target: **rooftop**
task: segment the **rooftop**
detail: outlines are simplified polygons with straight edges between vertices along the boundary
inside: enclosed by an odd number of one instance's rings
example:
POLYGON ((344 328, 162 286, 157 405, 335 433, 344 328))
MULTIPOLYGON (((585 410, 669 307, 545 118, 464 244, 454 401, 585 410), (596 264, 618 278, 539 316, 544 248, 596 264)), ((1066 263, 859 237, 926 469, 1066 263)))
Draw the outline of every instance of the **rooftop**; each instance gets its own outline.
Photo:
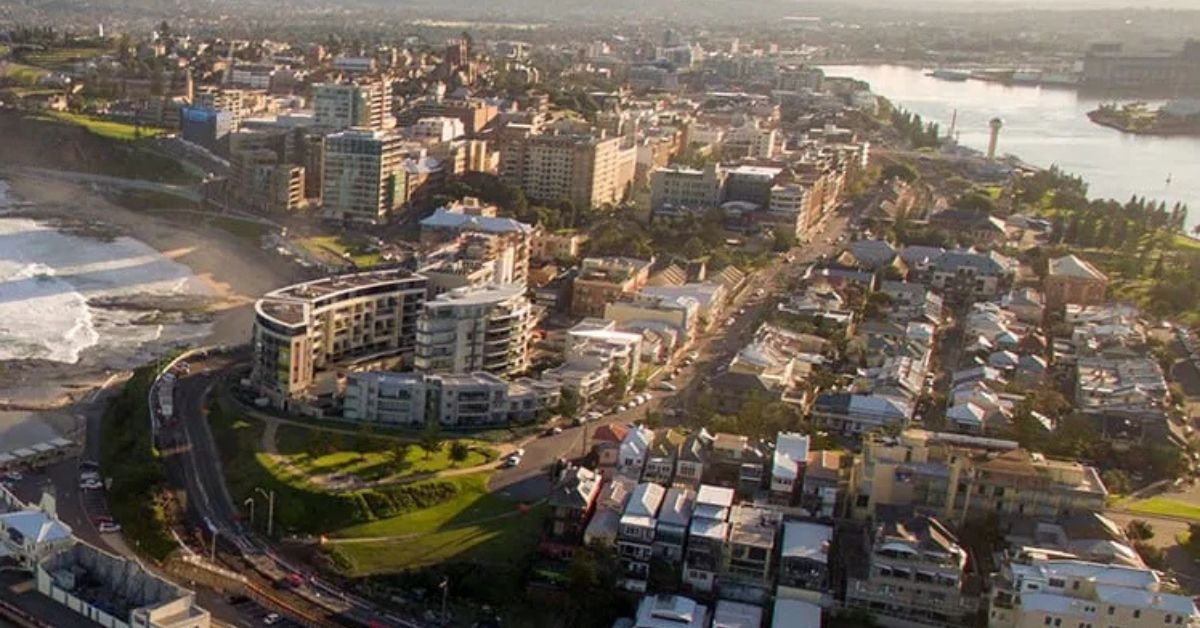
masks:
POLYGON ((1072 254, 1050 260, 1048 267, 1048 275, 1052 277, 1067 277, 1107 281, 1107 276, 1090 263, 1072 254))
POLYGON ((810 560, 821 563, 827 563, 829 548, 833 535, 833 528, 829 525, 817 523, 797 521, 789 521, 784 523, 781 556, 785 558, 793 558, 810 560))

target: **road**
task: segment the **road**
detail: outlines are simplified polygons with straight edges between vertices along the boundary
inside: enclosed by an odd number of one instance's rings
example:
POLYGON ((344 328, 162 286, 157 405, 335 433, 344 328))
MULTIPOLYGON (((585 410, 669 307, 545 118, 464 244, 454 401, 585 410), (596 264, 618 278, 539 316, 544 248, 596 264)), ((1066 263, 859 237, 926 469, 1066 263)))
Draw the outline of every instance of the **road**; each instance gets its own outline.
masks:
MULTIPOLYGON (((205 406, 209 393, 219 377, 238 361, 239 356, 212 356, 190 362, 190 372, 180 376, 175 385, 176 420, 164 422, 160 438, 165 464, 172 483, 185 489, 188 509, 211 530, 215 528, 222 542, 237 548, 238 558, 248 564, 229 564, 233 568, 268 588, 290 573, 306 573, 272 551, 269 546, 242 525, 239 511, 233 504, 226 485, 218 451, 209 427, 205 406)), ((307 577, 302 585, 275 594, 305 611, 321 609, 331 625, 361 625, 414 627, 413 623, 386 613, 367 602, 314 577, 307 577)))
MULTIPOLYGON (((678 374, 671 382, 678 387, 677 393, 652 390, 653 400, 639 407, 607 415, 598 421, 575 427, 564 427, 563 433, 534 439, 524 445, 525 453, 519 466, 499 469, 491 478, 488 488, 503 496, 524 501, 534 501, 547 497, 553 486, 550 471, 557 460, 581 457, 590 449, 595 432, 600 426, 615 423, 629 424, 644 419, 647 413, 670 408, 687 409, 704 387, 707 377, 714 374, 751 340, 767 310, 775 304, 774 294, 800 275, 810 263, 835 252, 837 238, 844 234, 852 212, 830 214, 811 238, 811 244, 796 247, 791 251, 794 261, 789 264, 783 257, 748 277, 745 286, 726 307, 726 316, 735 315, 735 323, 727 328, 719 321, 708 332, 701 334, 685 353, 695 352, 700 355, 692 367, 680 366, 678 374), (765 290, 766 297, 756 298, 756 291, 765 290)), ((670 365, 661 372, 676 368, 670 365)))

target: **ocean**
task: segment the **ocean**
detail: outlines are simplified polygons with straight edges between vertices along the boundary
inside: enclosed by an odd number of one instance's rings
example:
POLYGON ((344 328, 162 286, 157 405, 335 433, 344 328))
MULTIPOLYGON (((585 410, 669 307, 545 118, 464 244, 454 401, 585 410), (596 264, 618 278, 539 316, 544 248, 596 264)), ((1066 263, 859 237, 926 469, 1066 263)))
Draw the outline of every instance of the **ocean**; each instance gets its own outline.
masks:
POLYGON ((166 344, 198 340, 208 333, 208 324, 183 322, 181 317, 158 316, 153 299, 210 296, 210 290, 183 265, 170 260, 146 244, 127 237, 104 238, 60 229, 53 223, 3 214, 14 207, 6 185, 0 180, 0 361, 33 359, 77 365, 91 352, 94 366, 124 369, 146 360, 166 344))

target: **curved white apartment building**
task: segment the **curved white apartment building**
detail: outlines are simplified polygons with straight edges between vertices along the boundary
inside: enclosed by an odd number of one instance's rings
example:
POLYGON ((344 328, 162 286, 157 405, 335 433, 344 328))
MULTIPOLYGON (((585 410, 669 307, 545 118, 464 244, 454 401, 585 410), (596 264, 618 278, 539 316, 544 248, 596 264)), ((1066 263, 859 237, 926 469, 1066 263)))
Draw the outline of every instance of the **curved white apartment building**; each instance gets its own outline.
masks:
POLYGON ((418 319, 425 299, 426 278, 405 269, 387 269, 334 276, 289 286, 269 293, 256 303, 253 335, 254 363, 252 379, 262 392, 280 405, 289 397, 303 396, 311 392, 319 373, 341 367, 387 367, 411 365, 418 319))

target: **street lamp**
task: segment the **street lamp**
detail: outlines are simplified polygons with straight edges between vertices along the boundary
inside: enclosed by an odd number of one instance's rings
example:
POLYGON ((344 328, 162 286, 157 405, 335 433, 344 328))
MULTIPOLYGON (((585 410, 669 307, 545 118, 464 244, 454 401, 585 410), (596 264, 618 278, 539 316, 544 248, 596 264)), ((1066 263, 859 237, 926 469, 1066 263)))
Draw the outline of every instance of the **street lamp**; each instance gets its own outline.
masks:
POLYGON ((255 502, 253 496, 251 496, 246 498, 246 499, 243 503, 244 506, 248 506, 250 513, 250 523, 252 529, 254 525, 255 513, 255 502))
POLYGON ((268 510, 267 533, 268 537, 272 536, 273 528, 273 521, 275 501, 275 494, 274 490, 269 491, 269 492, 259 487, 255 487, 255 491, 262 495, 268 502, 268 510))

